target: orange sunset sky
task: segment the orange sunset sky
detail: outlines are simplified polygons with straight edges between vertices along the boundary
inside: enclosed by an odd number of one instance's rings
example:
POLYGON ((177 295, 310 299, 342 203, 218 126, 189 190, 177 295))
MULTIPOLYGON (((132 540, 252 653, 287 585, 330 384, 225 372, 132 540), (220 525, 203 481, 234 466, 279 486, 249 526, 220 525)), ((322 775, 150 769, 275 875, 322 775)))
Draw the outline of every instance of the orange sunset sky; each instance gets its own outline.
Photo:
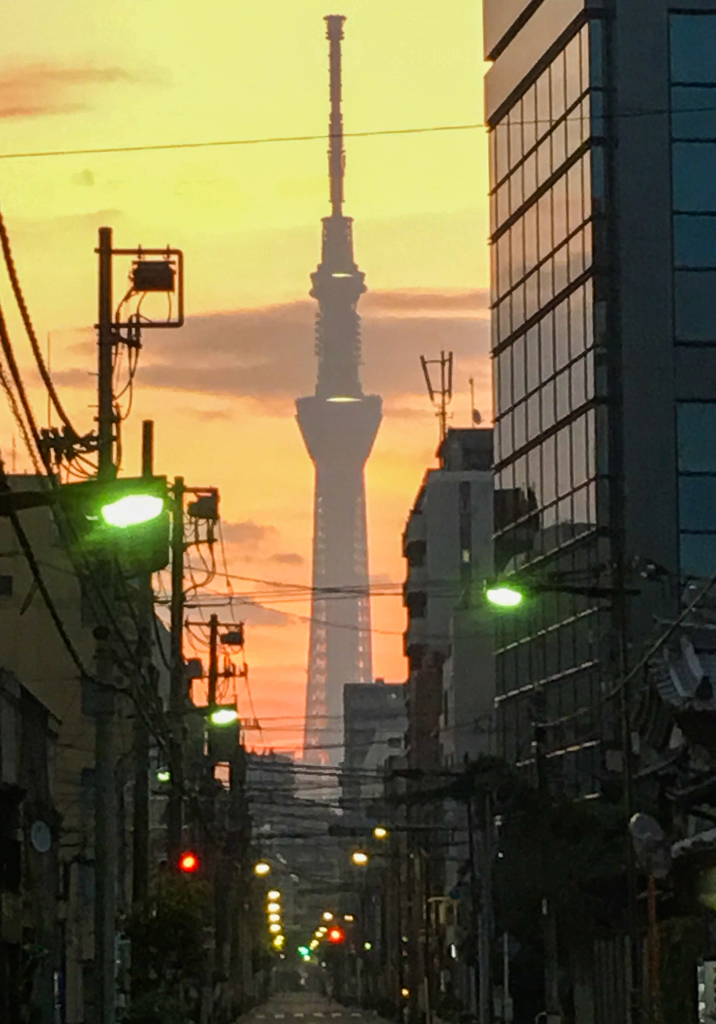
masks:
MULTIPOLYGON (((124 430, 124 473, 137 471, 141 419, 156 421, 156 470, 192 484, 219 486, 230 570, 238 575, 298 584, 310 583, 313 471, 294 419, 294 399, 314 391, 313 301, 308 298, 309 275, 320 258, 320 218, 328 213, 326 140, 136 153, 17 158, 16 153, 307 135, 325 133, 328 109, 326 13, 347 14, 344 50, 344 119, 347 132, 473 124, 482 120, 481 9, 477 0, 346 0, 332 9, 324 1, 174 0, 26 0, 8 7, 0 43, 0 202, 38 336, 51 335, 51 369, 72 417, 86 430, 92 429, 97 227, 113 226, 116 245, 177 246, 186 253, 188 323, 181 331, 146 331, 132 414, 124 430)), ((367 471, 371 575, 378 580, 402 581, 401 531, 425 470, 435 462, 437 426, 425 394, 418 357, 453 349, 456 362, 453 425, 469 425, 469 376, 474 376, 478 409, 489 419, 487 141, 484 129, 347 139, 346 212, 355 218, 356 257, 370 288, 363 300, 364 389, 383 395, 385 416, 367 471)), ((310 606, 271 600, 245 608, 251 687, 264 735, 248 734, 258 748, 300 749, 310 606)), ((401 635, 405 619, 400 597, 378 597, 372 602, 374 673, 394 682, 406 678, 401 635)), ((40 421, 46 423, 45 403, 15 316, 8 320, 40 421)), ((4 406, 0 414, 2 455, 10 460, 14 425, 4 406)), ((22 473, 30 464, 17 439, 16 468, 22 473)), ((10 291, 3 277, 0 297, 10 313, 10 291)), ((250 592, 252 584, 234 581, 236 591, 250 592)))

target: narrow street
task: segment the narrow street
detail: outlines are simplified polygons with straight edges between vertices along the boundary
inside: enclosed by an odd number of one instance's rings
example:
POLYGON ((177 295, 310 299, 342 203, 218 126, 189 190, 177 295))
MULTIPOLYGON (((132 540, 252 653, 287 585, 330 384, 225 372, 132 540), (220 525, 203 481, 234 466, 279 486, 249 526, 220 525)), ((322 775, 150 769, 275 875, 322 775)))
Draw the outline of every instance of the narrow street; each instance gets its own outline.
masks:
POLYGON ((314 1021, 321 1021, 325 1024, 329 1021, 344 1024, 344 1022, 369 1021, 373 1024, 382 1024, 383 1020, 372 1010, 361 1010, 355 1007, 345 1007, 331 999, 315 992, 289 992, 275 994, 265 1003, 238 1019, 237 1024, 276 1024, 276 1022, 310 1024, 314 1021))

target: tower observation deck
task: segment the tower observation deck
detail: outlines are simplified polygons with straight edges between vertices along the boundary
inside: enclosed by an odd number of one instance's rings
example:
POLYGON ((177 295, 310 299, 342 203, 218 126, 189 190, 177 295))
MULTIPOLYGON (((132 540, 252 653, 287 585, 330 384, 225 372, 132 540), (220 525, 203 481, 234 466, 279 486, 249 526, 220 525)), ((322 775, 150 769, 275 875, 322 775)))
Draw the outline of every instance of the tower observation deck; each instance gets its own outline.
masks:
POLYGON ((304 758, 313 764, 336 764, 341 760, 343 685, 372 682, 372 671, 364 467, 374 443, 382 416, 381 397, 363 394, 360 378, 361 346, 358 300, 366 290, 365 277, 353 260, 352 219, 343 215, 343 183, 345 164, 341 102, 341 45, 345 17, 336 15, 325 17, 330 48, 330 93, 329 166, 331 214, 322 220, 322 259, 312 276, 311 296, 318 300, 316 323, 317 384, 314 394, 297 400, 297 421, 315 469, 312 612, 310 634, 304 758), (339 599, 329 600, 338 591, 339 599))

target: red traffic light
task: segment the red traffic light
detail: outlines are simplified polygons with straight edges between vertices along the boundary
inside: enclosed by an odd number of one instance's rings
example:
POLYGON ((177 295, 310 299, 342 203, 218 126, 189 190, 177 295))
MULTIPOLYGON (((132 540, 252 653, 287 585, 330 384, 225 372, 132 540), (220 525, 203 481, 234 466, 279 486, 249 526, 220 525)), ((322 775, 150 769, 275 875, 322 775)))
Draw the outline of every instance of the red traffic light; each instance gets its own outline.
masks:
POLYGON ((345 934, 343 930, 339 927, 334 927, 329 930, 328 935, 328 940, 332 943, 337 944, 342 943, 345 939, 345 934))
POLYGON ((181 855, 179 862, 179 868, 182 873, 195 873, 199 868, 200 864, 198 856, 189 850, 181 855))

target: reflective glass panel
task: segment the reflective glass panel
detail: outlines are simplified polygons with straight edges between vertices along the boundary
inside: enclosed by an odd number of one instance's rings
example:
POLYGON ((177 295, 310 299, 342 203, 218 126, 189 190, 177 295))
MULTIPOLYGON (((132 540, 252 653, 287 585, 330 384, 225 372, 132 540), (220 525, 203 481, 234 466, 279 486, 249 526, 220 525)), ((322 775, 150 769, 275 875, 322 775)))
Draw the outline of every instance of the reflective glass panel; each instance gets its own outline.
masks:
POLYGON ((672 136, 676 139, 716 139, 716 88, 682 87, 673 87, 672 92, 672 136))
POLYGON ((676 333, 677 340, 697 342, 716 342, 716 271, 678 271, 674 273, 675 283, 675 299, 676 333))
POLYGON ((681 476, 679 480, 679 522, 681 530, 716 530, 716 476, 681 476))
POLYGON ((682 533, 680 539, 681 571, 682 575, 698 578, 709 578, 716 574, 716 534, 694 534, 682 533))
POLYGON ((683 212, 709 212, 716 211, 716 143, 675 143, 672 148, 673 162, 673 198, 675 211, 683 212))
POLYGON ((674 258, 676 267, 700 268, 704 267, 716 268, 716 216, 682 215, 674 215, 674 258))
POLYGON ((672 14, 670 20, 671 76, 673 82, 706 83, 716 81, 716 18, 711 14, 672 14))
POLYGON ((716 473, 716 403, 701 403, 691 402, 678 404, 677 410, 678 467, 681 472, 716 473))

